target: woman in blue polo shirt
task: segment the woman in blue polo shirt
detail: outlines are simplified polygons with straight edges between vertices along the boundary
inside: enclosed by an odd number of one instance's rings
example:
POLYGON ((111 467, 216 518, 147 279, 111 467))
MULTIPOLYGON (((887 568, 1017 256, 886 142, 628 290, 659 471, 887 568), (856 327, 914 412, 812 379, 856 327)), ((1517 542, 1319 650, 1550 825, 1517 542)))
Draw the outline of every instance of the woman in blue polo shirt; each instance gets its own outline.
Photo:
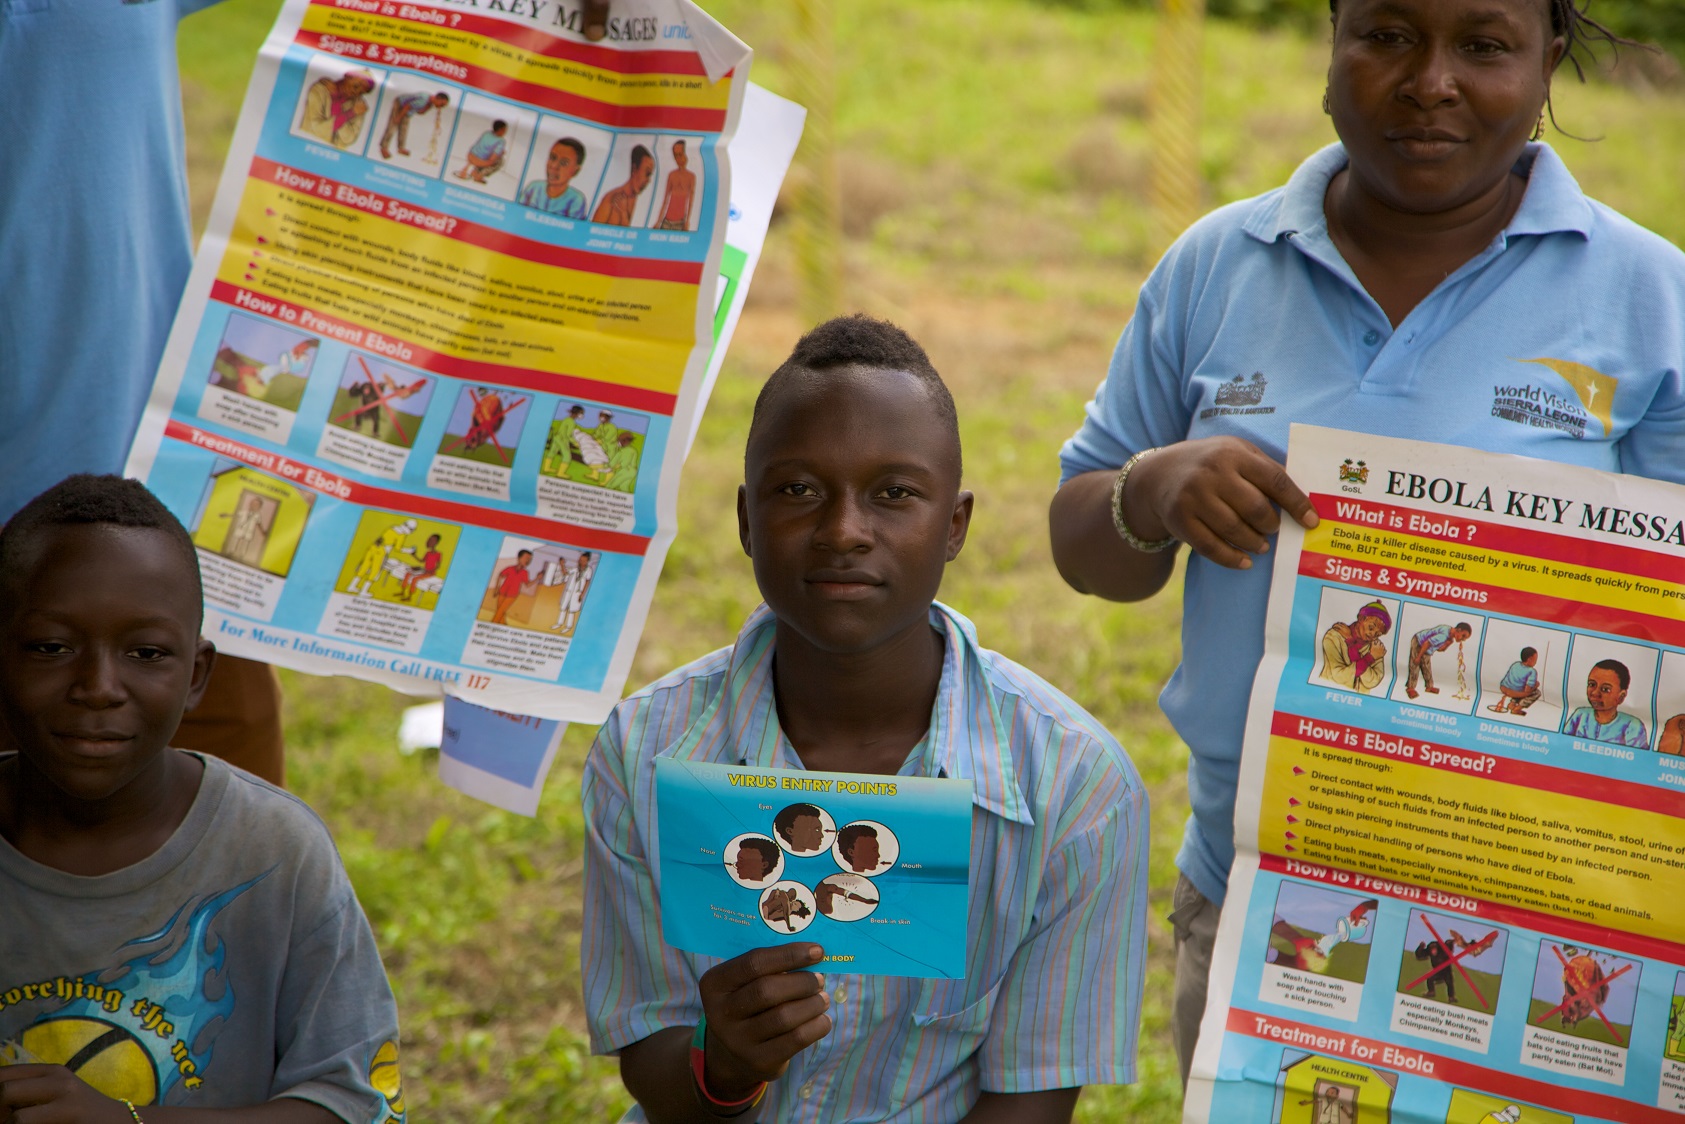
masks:
POLYGON ((1517 453, 1685 482, 1685 253, 1585 196, 1541 136, 1556 68, 1589 39, 1616 40, 1582 13, 1583 0, 1333 0, 1334 32, 1326 104, 1341 142, 1310 157, 1280 190, 1217 210, 1187 231, 1148 279, 1082 427, 1062 450, 1062 482, 1050 513, 1055 560, 1075 589, 1119 601, 1146 598, 1166 584, 1176 543, 1193 548, 1184 585, 1183 658, 1160 702, 1189 749, 1192 814, 1178 860, 1176 1042, 1185 1077, 1202 1010, 1218 911, 1233 858, 1233 817, 1243 725, 1253 671, 1261 656, 1270 567, 1254 563, 1279 527, 1279 510, 1311 527, 1316 515, 1282 466, 1289 425, 1297 419, 1361 431, 1517 453))

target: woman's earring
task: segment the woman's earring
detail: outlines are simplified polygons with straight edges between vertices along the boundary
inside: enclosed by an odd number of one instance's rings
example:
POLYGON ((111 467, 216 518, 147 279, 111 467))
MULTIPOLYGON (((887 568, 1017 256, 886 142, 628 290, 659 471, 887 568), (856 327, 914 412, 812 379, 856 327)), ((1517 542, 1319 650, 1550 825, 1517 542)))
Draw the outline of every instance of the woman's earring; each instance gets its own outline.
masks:
POLYGON ((1331 116, 1330 92, 1325 88, 1322 100, 1322 110, 1325 115, 1331 116))
POLYGON ((1545 115, 1542 110, 1539 119, 1531 138, 1534 142, 1542 139, 1545 129, 1545 115))

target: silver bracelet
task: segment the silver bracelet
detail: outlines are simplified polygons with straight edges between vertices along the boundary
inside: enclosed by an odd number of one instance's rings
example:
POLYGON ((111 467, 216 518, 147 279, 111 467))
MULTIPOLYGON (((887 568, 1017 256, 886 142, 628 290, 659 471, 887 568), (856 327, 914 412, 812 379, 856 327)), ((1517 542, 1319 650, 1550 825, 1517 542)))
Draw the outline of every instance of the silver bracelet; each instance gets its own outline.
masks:
POLYGON ((1111 509, 1112 523, 1119 536, 1134 550, 1144 553, 1158 553, 1174 547, 1178 541, 1174 536, 1168 536, 1160 540, 1152 541, 1143 540, 1130 529, 1124 515, 1124 496, 1127 479, 1137 463, 1157 449, 1148 448, 1131 456, 1122 467, 1113 483, 1111 509))

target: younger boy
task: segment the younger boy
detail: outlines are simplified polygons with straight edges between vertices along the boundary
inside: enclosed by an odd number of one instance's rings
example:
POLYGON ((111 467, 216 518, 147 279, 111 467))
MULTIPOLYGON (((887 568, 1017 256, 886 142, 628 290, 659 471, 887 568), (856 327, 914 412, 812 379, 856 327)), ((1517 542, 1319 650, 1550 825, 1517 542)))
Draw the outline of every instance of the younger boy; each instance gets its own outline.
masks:
POLYGON ((807 335, 761 391, 750 429, 738 505, 740 536, 766 603, 749 617, 734 645, 678 670, 622 703, 601 730, 582 779, 588 843, 582 964, 593 1049, 619 1055, 624 1083, 639 1103, 625 1119, 670 1122, 718 1120, 1068 1122, 1082 1084, 1132 1081, 1143 968, 1147 826, 1145 791, 1122 749, 1091 717, 1039 678, 978 644, 971 623, 934 601, 945 567, 965 542, 974 497, 961 489, 960 443, 952 399, 921 348, 896 327, 861 316, 830 321, 807 335), (662 944, 653 767, 659 756, 765 767, 966 778, 974 791, 966 976, 940 980, 813 973, 824 950, 806 942, 762 948, 721 963, 662 944))
POLYGON ((1498 685, 1500 700, 1488 709, 1500 713, 1508 712, 1517 716, 1524 716, 1528 708, 1540 699, 1542 692, 1538 674, 1535 669, 1538 655, 1536 648, 1529 646, 1521 649, 1518 661, 1512 664, 1498 685))
POLYGON ((181 715, 200 695, 214 660, 213 646, 199 637, 202 596, 194 546, 179 522, 140 484, 113 476, 73 476, 30 502, 0 533, 0 717, 19 751, 0 755, 0 1040, 14 1043, 25 1063, 0 1068, 0 1119, 177 1124, 228 1119, 221 1109, 242 1108, 239 1120, 262 1124, 391 1124, 405 1115, 398 1079, 396 1009, 369 930, 324 825, 298 800, 218 760, 166 747, 181 715))

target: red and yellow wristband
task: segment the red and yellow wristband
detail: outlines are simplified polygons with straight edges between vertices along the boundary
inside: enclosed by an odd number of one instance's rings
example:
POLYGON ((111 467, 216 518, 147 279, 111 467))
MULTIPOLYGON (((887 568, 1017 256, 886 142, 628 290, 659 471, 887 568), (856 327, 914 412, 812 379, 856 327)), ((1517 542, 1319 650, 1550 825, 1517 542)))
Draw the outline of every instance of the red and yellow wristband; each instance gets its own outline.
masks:
POLYGON ((765 1095, 767 1083, 762 1081, 748 1097, 734 1102, 720 1101, 708 1091, 705 1078, 706 1019, 704 1015, 699 1020, 692 1037, 689 1053, 694 1092, 701 1107, 711 1115, 723 1118, 737 1117, 755 1107, 765 1095))

